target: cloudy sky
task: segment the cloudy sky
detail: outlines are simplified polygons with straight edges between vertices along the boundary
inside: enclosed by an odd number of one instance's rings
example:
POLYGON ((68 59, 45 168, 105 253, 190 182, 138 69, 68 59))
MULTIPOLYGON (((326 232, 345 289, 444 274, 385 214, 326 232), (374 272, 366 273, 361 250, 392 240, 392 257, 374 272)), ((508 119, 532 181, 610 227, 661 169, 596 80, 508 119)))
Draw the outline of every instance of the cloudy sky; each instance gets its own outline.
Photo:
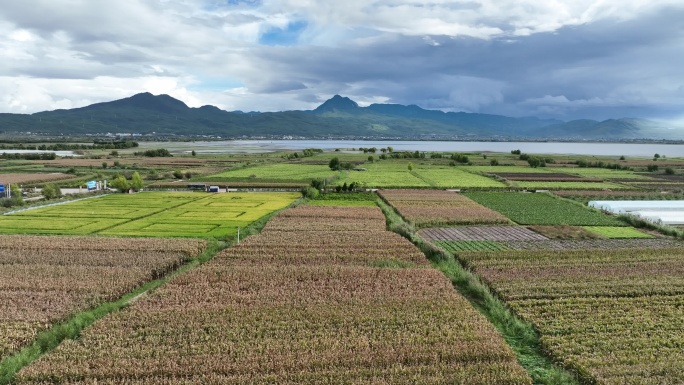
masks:
POLYGON ((374 103, 416 104, 424 108, 521 116, 532 115, 568 120, 578 118, 644 117, 666 119, 684 119, 684 1, 678 0, 243 0, 26 0, 2 2, 0 19, 0 112, 29 113, 60 108, 70 108, 127 97, 140 92, 171 95, 194 107, 211 104, 227 110, 264 111, 311 109, 335 94, 346 95, 363 105, 374 103))

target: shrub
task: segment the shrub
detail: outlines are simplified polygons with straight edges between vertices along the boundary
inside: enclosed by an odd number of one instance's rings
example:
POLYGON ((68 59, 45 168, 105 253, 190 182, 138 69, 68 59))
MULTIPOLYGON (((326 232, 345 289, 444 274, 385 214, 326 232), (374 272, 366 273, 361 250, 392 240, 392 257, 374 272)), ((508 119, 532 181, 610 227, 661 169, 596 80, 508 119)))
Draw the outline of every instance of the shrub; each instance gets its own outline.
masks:
POLYGON ((44 185, 41 191, 42 195, 47 199, 54 199, 58 198, 62 196, 61 189, 56 185, 52 183, 49 183, 44 185))
POLYGON ((317 198, 320 194, 319 190, 313 187, 309 186, 301 189, 302 196, 306 198, 313 199, 317 198))

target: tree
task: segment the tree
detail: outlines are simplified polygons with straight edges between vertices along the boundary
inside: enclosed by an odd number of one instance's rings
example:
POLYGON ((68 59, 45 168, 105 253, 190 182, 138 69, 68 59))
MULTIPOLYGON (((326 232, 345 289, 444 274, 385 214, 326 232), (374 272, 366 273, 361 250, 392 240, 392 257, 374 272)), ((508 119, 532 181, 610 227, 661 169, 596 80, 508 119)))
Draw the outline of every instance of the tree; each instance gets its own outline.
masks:
POLYGON ((334 157, 330 160, 329 164, 329 168, 332 170, 337 171, 340 169, 340 162, 338 157, 334 157))
POLYGON ((536 157, 530 156, 527 160, 530 167, 535 168, 541 166, 543 167, 544 165, 540 159, 536 157))
POLYGON ((499 164, 498 160, 496 159, 491 159, 490 161, 490 165, 493 166, 498 166, 499 164))
POLYGON ((194 158, 196 156, 196 152, 197 151, 193 150, 192 149, 191 154, 194 158))
POLYGON ((392 148, 394 147, 388 146, 387 147, 387 151, 390 153, 392 153, 394 149, 392 148))
POLYGON ((142 178, 138 172, 134 172, 132 176, 131 185, 131 186, 135 191, 139 191, 143 189, 144 183, 142 178))
POLYGON ((413 164, 410 162, 409 162, 407 167, 409 171, 412 171, 413 169, 413 164))
POLYGON ((130 184, 129 183, 125 178, 124 176, 120 175, 119 175, 112 181, 111 186, 115 188, 121 192, 126 192, 130 188, 130 184))
POLYGON ((16 184, 11 184, 10 190, 11 192, 11 198, 16 198, 23 201, 22 194, 20 187, 15 183, 16 184))
POLYGON ((102 163, 102 168, 105 169, 107 168, 107 163, 105 162, 102 163))
POLYGON ((58 198, 62 196, 61 189, 56 185, 52 183, 49 183, 44 185, 41 191, 42 195, 47 199, 54 199, 58 198))
POLYGON ((372 163, 374 161, 374 157, 371 155, 367 157, 368 161, 372 163))

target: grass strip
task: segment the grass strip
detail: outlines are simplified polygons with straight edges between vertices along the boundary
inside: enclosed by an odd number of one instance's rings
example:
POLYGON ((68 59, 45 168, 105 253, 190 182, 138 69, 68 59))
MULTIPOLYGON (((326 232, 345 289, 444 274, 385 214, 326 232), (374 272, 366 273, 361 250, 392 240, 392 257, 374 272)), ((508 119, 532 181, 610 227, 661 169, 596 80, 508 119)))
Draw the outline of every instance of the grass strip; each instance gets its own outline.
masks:
POLYGON ((436 268, 443 272, 452 282, 456 289, 495 326, 515 353, 519 362, 529 373, 535 384, 554 385, 576 385, 580 383, 575 375, 554 363, 550 358, 543 353, 538 334, 531 323, 521 320, 497 297, 490 290, 476 275, 457 262, 453 255, 423 240, 415 233, 415 229, 404 221, 398 213, 380 198, 377 203, 385 214, 389 230, 393 231, 405 237, 419 247, 436 268))
MULTIPOLYGON (((77 313, 68 320, 55 324, 49 329, 38 334, 33 343, 12 355, 8 356, 0 362, 0 385, 7 385, 12 383, 15 376, 21 369, 57 347, 64 339, 75 339, 79 337, 83 329, 109 314, 120 310, 126 307, 141 296, 158 288, 172 279, 209 261, 220 251, 230 246, 233 243, 210 239, 204 252, 197 257, 190 260, 177 269, 158 279, 146 283, 115 301, 103 303, 92 309, 77 313)), ((281 210, 277 210, 248 225, 241 234, 241 238, 245 238, 251 235, 258 234, 272 216, 277 214, 281 210)), ((287 207, 294 207, 302 203, 302 199, 299 199, 287 207)))

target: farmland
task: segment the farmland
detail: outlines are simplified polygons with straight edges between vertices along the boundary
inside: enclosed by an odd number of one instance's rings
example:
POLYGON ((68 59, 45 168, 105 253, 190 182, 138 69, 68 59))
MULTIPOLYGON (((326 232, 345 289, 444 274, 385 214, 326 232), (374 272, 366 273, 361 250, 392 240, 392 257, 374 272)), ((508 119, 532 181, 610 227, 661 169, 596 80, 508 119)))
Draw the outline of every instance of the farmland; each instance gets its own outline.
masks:
POLYGON ((339 173, 331 170, 327 165, 293 164, 284 164, 271 164, 240 168, 234 169, 217 174, 207 176, 202 178, 202 181, 213 182, 238 182, 242 181, 255 182, 271 182, 275 181, 294 182, 301 181, 308 182, 312 179, 318 178, 323 179, 332 178, 339 173))
POLYGON ((357 383, 432 384, 455 383, 482 384, 531 384, 531 380, 491 324, 454 290, 448 279, 428 265, 420 251, 407 241, 383 229, 384 219, 378 208, 320 207, 304 206, 282 212, 277 218, 282 226, 264 229, 262 233, 224 251, 208 263, 175 279, 167 285, 123 311, 109 315, 86 330, 78 340, 68 341, 20 372, 17 378, 18 385, 56 381, 75 383, 242 383, 357 383), (339 220, 363 220, 357 228, 339 220), (367 221, 376 221, 370 230, 359 230, 367 221), (323 230, 317 226, 320 219, 331 225, 323 230))
POLYGON ((36 335, 47 328, 53 323, 64 319, 77 312, 116 298, 149 280, 157 278, 201 252, 206 244, 195 240, 177 240, 94 238, 72 237, 1 236, 0 244, 0 359, 33 341, 36 335))
POLYGON ((477 203, 463 195, 448 191, 436 190, 382 190, 377 193, 393 207, 408 221, 418 226, 426 227, 433 226, 463 224, 485 224, 510 223, 505 217, 498 213, 477 203))
POLYGON ((603 237, 611 239, 648 238, 652 238, 653 236, 645 233, 633 228, 629 227, 622 227, 600 226, 585 226, 584 228, 589 231, 597 234, 603 237))
POLYGON ((503 183, 488 177, 468 172, 466 168, 461 168, 449 166, 429 166, 419 165, 415 170, 416 174, 423 179, 431 182, 430 185, 434 187, 447 188, 502 188, 507 186, 503 183))
POLYGON ((463 253, 459 256, 476 270, 517 313, 534 324, 540 331, 542 345, 556 358, 579 373, 585 380, 605 384, 642 384, 677 383, 684 381, 684 341, 680 332, 684 327, 684 316, 682 305, 684 298, 684 267, 681 248, 655 250, 629 248, 587 252, 588 250, 486 253, 463 253))
POLYGON ((6 184, 35 183, 56 181, 60 180, 73 178, 75 176, 61 173, 4 173, 0 175, 0 184, 6 184))
POLYGON ((422 238, 431 241, 530 241, 547 240, 548 238, 524 227, 516 226, 474 226, 472 227, 438 228, 421 229, 418 233, 422 238))
POLYGON ((408 171, 408 162, 376 162, 362 165, 367 171, 345 171, 343 177, 336 182, 339 186, 344 183, 348 184, 353 183, 359 184, 363 186, 378 188, 392 188, 417 187, 429 187, 430 183, 422 179, 414 173, 408 171))
MULTIPOLYGON (((25 175, 25 185, 40 185, 43 177, 53 175, 59 185, 78 188, 85 180, 107 180, 140 172, 146 188, 183 190, 193 182, 247 190, 264 188, 291 192, 234 192, 217 194, 166 191, 111 195, 22 211, 0 217, 0 234, 48 234, 52 235, 0 235, 0 357, 18 357, 20 348, 39 344, 36 335, 56 330, 56 324, 118 301, 123 307, 64 340, 55 350, 39 352, 12 383, 247 383, 411 383, 530 384, 530 374, 538 384, 576 384, 546 375, 539 358, 559 363, 580 375, 583 384, 663 384, 683 382, 681 324, 684 295, 681 240, 652 230, 640 231, 613 217, 582 206, 593 197, 680 199, 684 170, 681 160, 628 160, 634 171, 576 167, 577 156, 555 157, 546 167, 532 168, 512 154, 467 154, 471 161, 454 166, 449 154, 427 154, 409 159, 379 159, 361 151, 345 149, 294 159, 291 150, 268 154, 183 156, 148 158, 107 151, 85 154, 90 158, 0 162, 1 175, 25 175), (326 179, 327 191, 312 195, 267 220, 260 219, 295 202, 313 179, 326 179), (219 249, 237 241, 236 231, 257 221, 262 231, 218 253, 219 249), (512 331, 521 317, 542 348, 512 331), (334 156, 360 169, 332 171, 327 164, 334 156), (353 181, 358 189, 380 187, 380 192, 332 191, 353 181), (154 280, 180 265, 184 266, 171 280, 154 280), (478 290, 496 294, 493 301, 472 293, 478 290), (522 193, 522 189, 552 189, 552 193, 522 193), (646 166, 660 165, 661 169, 647 173, 646 166), (510 317, 502 321, 496 317, 511 310, 510 317), (193 260, 208 245, 211 252, 193 260), (420 249, 387 227, 413 240, 420 249), (540 350, 533 359, 526 355, 533 349, 540 350), (460 193, 437 188, 463 189, 460 193)), ((4 384, 6 366, 0 361, 0 384, 4 384)))
POLYGON ((472 192, 463 195, 483 205, 499 212, 517 223, 525 225, 565 225, 588 226, 625 226, 625 224, 612 217, 548 195, 538 193, 534 194, 487 192, 472 192))
POLYGON ((617 190, 627 190, 635 188, 628 185, 608 182, 585 182, 581 181, 577 182, 573 181, 565 181, 561 182, 553 181, 517 181, 513 183, 514 186, 526 189, 533 189, 566 190, 570 189, 587 190, 602 190, 606 189, 617 190))
POLYGON ((511 249, 507 245, 501 242, 491 241, 475 241, 466 240, 462 241, 437 241, 434 243, 452 253, 458 253, 464 251, 501 251, 511 249))
POLYGON ((297 198, 299 194, 287 193, 279 193, 247 194, 243 193, 227 194, 180 193, 145 193, 132 195, 112 195, 23 211, 0 217, 0 233, 13 234, 51 234, 84 235, 90 234, 140 236, 183 237, 223 237, 235 234, 238 226, 244 227, 256 220, 276 210, 284 208, 297 198))

